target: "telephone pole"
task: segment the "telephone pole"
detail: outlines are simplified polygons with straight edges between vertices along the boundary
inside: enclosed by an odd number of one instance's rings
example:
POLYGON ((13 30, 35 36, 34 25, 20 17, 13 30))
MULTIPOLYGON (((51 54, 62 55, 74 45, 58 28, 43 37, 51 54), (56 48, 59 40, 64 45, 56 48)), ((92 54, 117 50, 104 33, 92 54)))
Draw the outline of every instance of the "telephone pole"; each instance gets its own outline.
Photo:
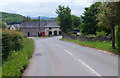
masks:
POLYGON ((38 17, 39 23, 39 30, 40 28, 40 16, 38 17))

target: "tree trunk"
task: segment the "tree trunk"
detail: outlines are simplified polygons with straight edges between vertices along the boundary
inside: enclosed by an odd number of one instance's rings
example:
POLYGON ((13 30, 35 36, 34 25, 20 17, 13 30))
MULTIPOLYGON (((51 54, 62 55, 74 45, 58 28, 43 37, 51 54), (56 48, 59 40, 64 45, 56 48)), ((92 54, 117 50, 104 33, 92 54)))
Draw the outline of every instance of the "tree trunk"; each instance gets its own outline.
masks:
POLYGON ((112 27, 112 48, 115 49, 115 29, 113 24, 112 27))

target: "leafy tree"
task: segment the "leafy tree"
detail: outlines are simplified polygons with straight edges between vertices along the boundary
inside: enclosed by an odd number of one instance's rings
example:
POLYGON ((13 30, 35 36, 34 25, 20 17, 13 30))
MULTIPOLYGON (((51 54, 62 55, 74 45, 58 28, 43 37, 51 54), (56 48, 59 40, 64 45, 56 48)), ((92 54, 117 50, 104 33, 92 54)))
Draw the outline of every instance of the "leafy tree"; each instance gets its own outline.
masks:
POLYGON ((72 15, 72 26, 73 30, 75 27, 75 29, 79 29, 79 27, 81 23, 81 21, 80 17, 78 17, 74 15, 72 15))
POLYGON ((24 22, 28 21, 32 21, 30 17, 28 16, 26 18, 25 16, 23 20, 24 22))
POLYGON ((117 46, 120 51, 120 1, 115 4, 116 8, 116 18, 117 30, 117 34, 116 32, 117 38, 117 46))
MULTIPOLYGON (((118 20, 117 18, 119 17, 119 13, 118 12, 120 9, 118 9, 119 7, 118 6, 118 2, 107 2, 103 3, 100 9, 101 9, 99 15, 98 13, 98 18, 99 20, 102 24, 104 26, 107 28, 110 28, 111 29, 112 41, 112 48, 115 48, 115 26, 119 25, 118 21, 120 18, 118 20)), ((119 32, 119 31, 118 30, 118 32, 119 32)))
POLYGON ((61 31, 64 33, 67 33, 71 31, 72 29, 72 23, 71 10, 67 5, 67 7, 63 6, 60 5, 60 7, 59 5, 57 10, 56 8, 56 13, 58 14, 58 18, 57 19, 59 23, 61 31))
POLYGON ((7 26, 8 25, 4 24, 1 20, 0 23, 0 28, 6 28, 7 26))
POLYGON ((97 16, 96 16, 98 12, 99 9, 98 8, 101 3, 99 2, 97 2, 93 4, 88 8, 85 8, 85 13, 84 11, 83 16, 81 16, 82 18, 81 28, 80 26, 82 34, 86 35, 91 34, 96 34, 97 28, 97 22, 98 24, 97 16))

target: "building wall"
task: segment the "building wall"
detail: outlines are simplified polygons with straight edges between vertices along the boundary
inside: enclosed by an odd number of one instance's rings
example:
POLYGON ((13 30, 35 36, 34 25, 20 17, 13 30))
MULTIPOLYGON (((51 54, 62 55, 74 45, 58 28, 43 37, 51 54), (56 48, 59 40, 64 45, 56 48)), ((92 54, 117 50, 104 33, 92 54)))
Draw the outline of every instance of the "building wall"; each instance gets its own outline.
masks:
POLYGON ((21 28, 21 33, 22 31, 24 35, 27 36, 33 37, 42 36, 42 32, 45 32, 45 36, 49 36, 51 34, 48 32, 52 32, 51 36, 52 34, 53 36, 56 35, 61 35, 59 34, 60 30, 59 27, 49 28, 50 27, 43 28, 39 28, 41 29, 32 27, 30 28, 21 28), (39 34, 38 35, 38 33, 39 33, 39 34))
POLYGON ((45 34, 46 36, 51 35, 49 33, 51 30, 52 34, 52 35, 56 35, 54 31, 58 32, 57 33, 57 35, 61 35, 59 34, 60 30, 59 27, 53 27, 55 28, 47 27, 45 29, 45 34))
POLYGON ((40 33, 44 32, 44 28, 38 29, 40 28, 21 28, 21 33, 22 31, 24 35, 27 36, 35 37, 40 36, 40 33))
POLYGON ((10 28, 10 30, 17 30, 15 29, 17 28, 12 25, 10 28))

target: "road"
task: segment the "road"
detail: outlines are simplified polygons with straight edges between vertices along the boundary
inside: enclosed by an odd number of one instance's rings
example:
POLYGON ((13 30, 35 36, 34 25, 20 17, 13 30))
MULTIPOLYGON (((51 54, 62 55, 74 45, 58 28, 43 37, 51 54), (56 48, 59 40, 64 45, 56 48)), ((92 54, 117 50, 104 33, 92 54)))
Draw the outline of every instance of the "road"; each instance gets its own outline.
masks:
POLYGON ((35 44, 35 51, 30 61, 30 63, 28 67, 25 71, 23 75, 24 76, 118 76, 118 56, 115 56, 105 52, 100 51, 95 49, 82 46, 79 45, 71 42, 60 41, 61 36, 57 36, 57 37, 41 39, 38 39, 34 38, 35 44))

